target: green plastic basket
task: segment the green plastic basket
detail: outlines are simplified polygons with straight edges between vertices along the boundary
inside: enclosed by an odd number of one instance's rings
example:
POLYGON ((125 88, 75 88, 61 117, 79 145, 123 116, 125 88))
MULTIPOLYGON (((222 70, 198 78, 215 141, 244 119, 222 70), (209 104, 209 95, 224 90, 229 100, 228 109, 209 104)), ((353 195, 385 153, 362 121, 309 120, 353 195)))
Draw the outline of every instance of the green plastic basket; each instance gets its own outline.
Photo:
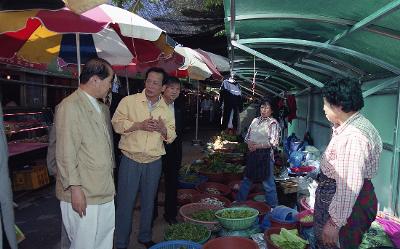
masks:
POLYGON ((247 207, 234 207, 230 208, 226 208, 218 211, 215 214, 218 220, 224 228, 231 230, 240 230, 247 229, 253 225, 259 214, 259 211, 253 208, 247 207), (250 216, 245 218, 239 218, 235 219, 229 218, 225 218, 221 217, 221 215, 224 211, 228 211, 226 210, 239 211, 243 211, 248 210, 250 211, 254 214, 250 216))

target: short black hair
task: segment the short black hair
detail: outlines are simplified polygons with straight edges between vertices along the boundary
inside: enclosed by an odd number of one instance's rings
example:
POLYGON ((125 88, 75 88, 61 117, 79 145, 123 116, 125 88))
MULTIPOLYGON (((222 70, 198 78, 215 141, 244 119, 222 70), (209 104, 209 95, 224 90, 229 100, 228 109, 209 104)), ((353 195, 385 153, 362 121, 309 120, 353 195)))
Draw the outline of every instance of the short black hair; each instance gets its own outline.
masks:
POLYGON ((326 100, 330 104, 336 106, 342 106, 342 111, 347 113, 354 111, 358 111, 362 109, 364 105, 364 100, 362 95, 361 86, 358 80, 352 79, 336 79, 329 82, 325 83, 325 85, 322 89, 322 95, 326 100))
POLYGON ((166 72, 165 73, 164 69, 157 67, 153 67, 149 69, 148 69, 145 75, 145 80, 147 80, 148 76, 151 72, 159 73, 162 74, 163 78, 162 83, 162 85, 165 85, 167 81, 168 76, 166 72))
POLYGON ((110 72, 112 72, 112 68, 110 63, 107 61, 101 58, 96 57, 88 60, 83 67, 82 70, 80 77, 80 83, 82 84, 86 84, 92 76, 96 75, 97 76, 102 80, 110 76, 110 72))
POLYGON ((176 77, 171 76, 167 78, 165 85, 169 86, 167 85, 177 84, 181 85, 180 80, 176 77))
POLYGON ((272 98, 268 96, 264 96, 258 103, 258 107, 257 114, 259 116, 261 115, 260 110, 261 106, 264 105, 269 105, 272 111, 272 116, 276 117, 277 113, 276 110, 276 106, 272 98))

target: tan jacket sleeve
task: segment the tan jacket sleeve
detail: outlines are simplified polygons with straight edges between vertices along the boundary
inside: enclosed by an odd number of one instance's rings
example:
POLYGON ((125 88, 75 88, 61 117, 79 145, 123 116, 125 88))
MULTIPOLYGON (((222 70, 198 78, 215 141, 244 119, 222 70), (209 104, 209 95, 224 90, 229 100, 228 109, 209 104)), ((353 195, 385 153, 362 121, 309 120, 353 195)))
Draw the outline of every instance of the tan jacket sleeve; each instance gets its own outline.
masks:
POLYGON ((135 122, 128 120, 129 114, 128 116, 129 111, 128 104, 128 99, 129 98, 125 97, 120 102, 112 118, 111 122, 115 132, 119 134, 124 134, 126 130, 130 128, 134 123, 135 122))
POLYGON ((64 103, 58 110, 56 114, 56 139, 57 143, 56 150, 56 155, 57 167, 63 187, 66 189, 73 185, 82 185, 78 168, 78 152, 80 148, 82 140, 81 139, 84 134, 81 134, 80 130, 78 112, 72 103, 64 103))

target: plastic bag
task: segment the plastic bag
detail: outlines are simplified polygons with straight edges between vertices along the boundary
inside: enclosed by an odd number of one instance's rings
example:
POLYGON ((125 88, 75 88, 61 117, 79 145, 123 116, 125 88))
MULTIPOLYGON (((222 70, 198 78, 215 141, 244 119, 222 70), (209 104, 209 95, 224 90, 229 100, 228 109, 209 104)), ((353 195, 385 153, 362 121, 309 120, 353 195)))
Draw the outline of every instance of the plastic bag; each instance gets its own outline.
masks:
POLYGON ((393 243, 396 247, 396 248, 400 248, 400 224, 391 220, 378 217, 377 216, 376 220, 381 226, 385 232, 389 237, 393 243))
POLYGON ((385 232, 381 226, 378 222, 374 221, 369 229, 363 236, 363 238, 361 244, 360 243, 359 249, 364 249, 382 247, 390 247, 388 248, 394 247, 392 243, 385 232))

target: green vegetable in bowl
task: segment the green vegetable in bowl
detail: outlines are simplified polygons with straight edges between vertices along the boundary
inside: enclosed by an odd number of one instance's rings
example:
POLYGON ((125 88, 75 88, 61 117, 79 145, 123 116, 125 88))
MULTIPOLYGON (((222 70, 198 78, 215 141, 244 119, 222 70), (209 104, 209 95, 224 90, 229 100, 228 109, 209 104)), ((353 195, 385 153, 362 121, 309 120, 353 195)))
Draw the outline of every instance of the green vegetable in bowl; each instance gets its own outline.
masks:
POLYGON ((193 212, 195 213, 191 214, 191 218, 196 219, 194 220, 205 221, 216 221, 215 212, 215 210, 200 210, 202 211, 193 212))
POLYGON ((310 215, 305 216, 300 219, 300 222, 304 223, 308 223, 313 222, 313 215, 310 214, 310 215))
POLYGON ((165 239, 168 240, 188 240, 196 242, 200 242, 208 238, 210 232, 203 226, 190 223, 179 223, 169 226, 165 232, 165 239))
POLYGON ((222 218, 233 219, 239 219, 251 217, 255 215, 256 214, 254 211, 250 210, 231 210, 227 209, 229 210, 225 210, 218 214, 218 216, 222 218))
POLYGON ((298 232, 296 229, 292 230, 288 230, 284 228, 282 228, 279 235, 277 234, 271 234, 270 238, 273 243, 278 247, 284 249, 303 249, 307 247, 308 241, 305 240, 299 237, 298 232))

